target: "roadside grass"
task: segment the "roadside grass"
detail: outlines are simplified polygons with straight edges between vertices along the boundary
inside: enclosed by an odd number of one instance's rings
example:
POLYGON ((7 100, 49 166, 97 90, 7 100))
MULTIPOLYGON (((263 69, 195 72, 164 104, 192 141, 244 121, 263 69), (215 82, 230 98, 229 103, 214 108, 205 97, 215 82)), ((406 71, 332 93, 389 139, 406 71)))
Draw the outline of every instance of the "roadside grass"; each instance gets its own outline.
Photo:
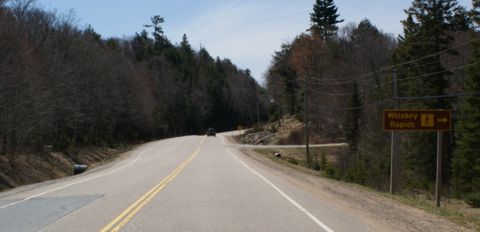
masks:
MULTIPOLYGON (((412 195, 391 195, 386 192, 382 192, 370 187, 354 183, 346 182, 342 181, 342 183, 370 192, 376 193, 399 202, 425 211, 429 213, 434 214, 460 225, 480 231, 480 208, 471 208, 464 200, 453 199, 445 197, 442 200, 442 205, 439 209, 435 206, 434 197, 429 193, 423 193, 412 195)), ((333 179, 321 171, 316 171, 305 167, 304 155, 304 148, 292 148, 270 149, 255 148, 253 151, 277 163, 307 174, 333 179), (279 158, 272 155, 277 152, 283 155, 279 158)), ((328 161, 336 159, 331 154, 333 148, 312 148, 311 153, 320 157, 320 153, 331 153, 327 157, 328 161)), ((333 150, 336 152, 341 152, 338 150, 333 150)))
POLYGON ((402 195, 395 195, 393 196, 387 193, 383 193, 384 196, 389 197, 398 201, 405 204, 418 208, 430 213, 440 216, 460 225, 475 229, 476 231, 480 231, 480 209, 471 207, 462 200, 446 198, 442 199, 442 206, 438 208, 435 206, 434 197, 424 197, 428 195, 425 194, 419 197, 414 197, 402 195))
POLYGON ((370 191, 383 195, 383 196, 397 201, 398 202, 420 209, 432 214, 437 215, 443 218, 462 226, 472 229, 476 231, 480 231, 480 209, 471 207, 462 200, 443 197, 440 208, 435 207, 435 202, 433 194, 427 193, 418 194, 414 196, 410 195, 391 195, 386 192, 380 192, 372 188, 360 186, 366 188, 370 191))

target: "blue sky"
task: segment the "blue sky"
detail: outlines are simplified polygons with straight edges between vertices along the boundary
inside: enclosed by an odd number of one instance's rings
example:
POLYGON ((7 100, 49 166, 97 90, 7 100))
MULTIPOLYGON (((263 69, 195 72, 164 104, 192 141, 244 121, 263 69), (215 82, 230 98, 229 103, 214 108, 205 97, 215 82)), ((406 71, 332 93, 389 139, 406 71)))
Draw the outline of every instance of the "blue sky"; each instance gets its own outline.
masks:
MULTIPOLYGON (((79 26, 83 27, 89 24, 104 37, 128 37, 143 29, 142 25, 148 23, 151 16, 160 15, 165 18, 164 30, 168 38, 174 42, 180 41, 185 32, 192 46, 197 49, 201 46, 207 48, 211 55, 229 58, 241 68, 252 70, 252 74, 259 82, 263 82, 263 75, 269 66, 273 52, 279 48, 282 43, 288 42, 309 27, 309 14, 315 0, 143 0, 38 0, 38 4, 49 10, 56 10, 60 12, 66 12, 71 9, 75 11, 79 26)), ((400 22, 405 16, 403 10, 411 5, 412 0, 335 0, 342 18, 347 22, 358 22, 367 17, 377 26, 385 32, 397 35, 403 31, 400 22)), ((460 4, 470 8, 472 0, 459 0, 460 4)))

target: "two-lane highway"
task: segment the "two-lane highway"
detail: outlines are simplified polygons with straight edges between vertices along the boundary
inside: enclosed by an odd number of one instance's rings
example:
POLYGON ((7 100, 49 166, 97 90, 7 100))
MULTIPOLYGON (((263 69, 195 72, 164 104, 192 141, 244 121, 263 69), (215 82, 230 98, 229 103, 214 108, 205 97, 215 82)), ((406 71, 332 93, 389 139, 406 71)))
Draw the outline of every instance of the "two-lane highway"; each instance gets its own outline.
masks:
POLYGON ((146 144, 130 152, 122 159, 84 174, 46 183, 19 188, 0 194, 0 231, 223 231, 365 231, 376 230, 366 222, 353 214, 347 209, 328 200, 276 175, 267 168, 244 156, 226 142, 222 134, 217 137, 189 136, 159 141, 146 144))

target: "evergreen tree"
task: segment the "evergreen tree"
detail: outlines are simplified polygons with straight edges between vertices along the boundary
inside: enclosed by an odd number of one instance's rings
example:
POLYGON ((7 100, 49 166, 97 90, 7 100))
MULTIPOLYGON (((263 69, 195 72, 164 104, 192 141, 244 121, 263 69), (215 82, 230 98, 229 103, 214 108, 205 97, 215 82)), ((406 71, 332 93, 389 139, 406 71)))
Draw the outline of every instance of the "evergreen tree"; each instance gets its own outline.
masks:
POLYGON ((395 55, 395 59, 397 60, 397 64, 405 60, 409 60, 411 55, 412 53, 413 55, 413 48, 419 29, 419 25, 414 20, 412 14, 408 13, 407 18, 407 19, 402 21, 403 27, 403 35, 400 35, 398 41, 398 48, 395 55))
MULTIPOLYGON (((457 129, 458 133, 456 142, 457 146, 453 158, 452 170, 453 176, 452 182, 457 194, 463 194, 473 192, 480 192, 480 145, 479 141, 480 135, 480 93, 480 63, 480 43, 474 41, 473 48, 473 54, 470 63, 475 64, 468 69, 468 78, 466 85, 466 91, 476 94, 466 96, 460 110, 461 111, 457 129)), ((474 19, 478 25, 480 22, 478 11, 480 8, 480 0, 474 0, 474 12, 476 12, 474 19)))
MULTIPOLYGON (((453 177, 453 184, 458 193, 466 193, 474 191, 480 191, 480 145, 479 141, 480 135, 480 96, 478 93, 480 92, 480 64, 475 65, 470 67, 468 72, 469 78, 466 87, 466 91, 471 92, 476 92, 477 94, 466 96, 462 105, 460 118, 458 124, 458 137, 456 141, 457 146, 454 154, 452 167, 453 177)), ((474 54, 472 59, 472 63, 476 63, 480 62, 480 44, 476 43, 474 46, 474 54)))
POLYGON ((155 51, 158 53, 164 52, 163 51, 168 48, 172 48, 172 44, 171 43, 164 34, 163 27, 162 29, 162 25, 165 21, 164 18, 158 15, 151 17, 151 24, 144 25, 144 27, 153 27, 154 31, 152 33, 153 36, 155 41, 155 51))
POLYGON ((457 31, 469 31, 472 26, 472 20, 468 12, 465 7, 461 6, 457 6, 454 10, 454 14, 451 21, 452 29, 452 30, 457 31))
POLYGON ((296 90, 298 89, 298 85, 296 79, 296 75, 294 71, 288 63, 290 58, 291 45, 284 44, 281 51, 276 53, 274 58, 277 63, 277 74, 281 77, 283 86, 283 102, 286 107, 286 114, 294 115, 296 107, 296 90))
POLYGON ((85 34, 92 36, 93 39, 98 42, 102 40, 102 39, 101 35, 96 32, 91 25, 88 25, 86 29, 84 31, 85 34))
MULTIPOLYGON (((456 0, 414 0, 411 7, 406 12, 408 16, 403 22, 405 35, 399 39, 399 47, 396 53, 397 63, 410 62, 401 69, 408 70, 401 74, 399 87, 401 95, 413 96, 432 96, 445 95, 449 85, 446 75, 450 75, 443 66, 441 62, 440 51, 450 48, 453 41, 451 34, 457 27, 454 22, 454 12, 458 4, 456 0), (413 64, 411 60, 419 60, 413 64), (404 77, 407 81, 401 81, 404 77), (422 79, 417 76, 424 76, 422 79)), ((418 188, 423 188, 435 179, 436 147, 436 135, 432 133, 409 133, 406 137, 405 155, 402 167, 407 178, 407 187, 418 188)), ((450 104, 446 98, 417 100, 402 104, 404 108, 431 109, 450 109, 450 104)), ((444 155, 445 159, 444 166, 448 172, 452 151, 453 141, 450 135, 445 134, 444 155)), ((448 173, 444 173, 444 177, 448 178, 448 173)))
POLYGON ((153 41, 152 39, 148 37, 148 35, 147 31, 143 30, 140 34, 136 33, 131 42, 133 51, 134 51, 136 60, 141 61, 147 58, 153 54, 153 41))
POLYGON ((338 29, 337 24, 343 22, 343 19, 338 19, 339 15, 337 12, 337 8, 332 0, 317 0, 313 7, 313 11, 310 15, 311 22, 311 26, 309 30, 314 34, 319 36, 324 40, 328 39, 335 35, 338 29))
POLYGON ((472 0, 473 9, 471 10, 470 15, 472 21, 475 22, 475 23, 477 27, 479 26, 480 18, 480 0, 472 0))
POLYGON ((279 99, 273 99, 281 105, 276 109, 278 114, 294 115, 296 111, 298 105, 297 92, 299 88, 297 81, 297 77, 295 72, 290 63, 290 57, 292 48, 291 44, 282 44, 280 51, 275 52, 273 59, 272 65, 267 75, 267 85, 277 86, 279 91, 277 96, 273 96, 279 99))
POLYGON ((165 22, 163 17, 156 15, 151 18, 152 25, 151 25, 154 29, 153 35, 156 40, 160 40, 159 39, 164 37, 164 33, 163 29, 161 25, 162 24, 165 22))
POLYGON ((187 75, 191 75, 195 68, 194 57, 194 53, 195 53, 188 41, 186 34, 183 34, 179 49, 180 56, 181 56, 183 61, 183 65, 187 75))
POLYGON ((186 34, 183 34, 181 44, 180 42, 180 47, 185 50, 185 52, 192 54, 193 54, 193 50, 190 45, 186 34))
MULTIPOLYGON (((414 29, 415 34, 411 36, 410 42, 413 49, 407 55, 411 58, 406 60, 421 58, 449 48, 453 41, 453 37, 447 33, 455 26, 452 22, 455 8, 457 6, 457 2, 453 0, 414 0, 413 4, 407 11, 408 15, 413 17, 403 22, 405 27, 410 27, 409 30, 414 29)), ((410 74, 416 75, 425 74, 438 73, 428 78, 422 78, 411 81, 407 93, 413 96, 444 95, 449 84, 445 77, 446 73, 439 73, 445 71, 440 59, 440 55, 439 54, 420 60, 418 65, 424 63, 432 63, 432 65, 424 65, 413 69, 410 74)), ((448 104, 442 98, 422 102, 424 103, 420 106, 431 108, 448 108, 448 104)))

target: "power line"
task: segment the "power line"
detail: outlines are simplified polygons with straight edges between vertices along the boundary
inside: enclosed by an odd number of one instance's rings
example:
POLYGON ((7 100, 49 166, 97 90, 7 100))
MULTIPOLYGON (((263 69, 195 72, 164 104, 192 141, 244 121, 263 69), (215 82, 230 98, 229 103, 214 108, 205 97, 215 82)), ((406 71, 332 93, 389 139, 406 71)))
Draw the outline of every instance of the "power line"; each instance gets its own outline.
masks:
MULTIPOLYGON (((449 69, 431 73, 423 74, 406 78, 400 79, 397 80, 399 81, 404 81, 413 80, 426 77, 454 71, 462 69, 479 64, 480 64, 480 62, 476 62, 469 64, 460 66, 449 69)), ((356 92, 359 93, 363 93, 372 92, 377 89, 379 89, 394 82, 394 80, 389 80, 375 87, 356 92)), ((329 96, 349 96, 357 93, 354 92, 340 93, 333 93, 315 92, 315 94, 329 96)), ((311 88, 314 92, 316 90, 312 88, 311 88)))
MULTIPOLYGON (((309 86, 309 90, 311 90, 315 92, 315 94, 327 96, 348 96, 359 93, 359 94, 364 93, 373 92, 373 90, 381 89, 383 87, 391 83, 389 82, 384 82, 386 83, 382 83, 374 87, 362 90, 357 92, 338 93, 334 93, 328 92, 330 93, 323 92, 319 92, 316 88, 309 86)), ((286 82, 298 84, 296 82, 296 80, 283 80, 286 82)), ((286 96, 292 96, 295 94, 281 94, 279 95, 286 96)), ((309 81, 307 81, 308 84, 313 84, 309 81)), ((305 82, 305 80, 301 80, 300 82, 305 82)))
MULTIPOLYGON (((371 78, 367 79, 358 79, 360 80, 354 79, 350 79, 350 81, 345 81, 329 82, 325 82, 324 79, 313 79, 316 81, 310 81, 311 84, 316 85, 324 86, 333 85, 343 85, 356 83, 370 80, 371 78)), ((403 69, 397 70, 395 71, 399 73, 403 72, 417 68, 437 63, 437 61, 433 62, 425 63, 423 64, 414 66, 403 69)), ((387 70, 382 70, 385 71, 387 70)))
POLYGON ((478 92, 469 92, 455 93, 442 95, 432 96, 407 97, 394 97, 388 98, 359 106, 353 107, 326 107, 313 103, 309 103, 312 105, 317 109, 336 111, 346 111, 351 110, 362 109, 392 100, 396 99, 403 100, 410 100, 429 99, 450 98, 457 97, 461 97, 471 95, 480 95, 480 91, 476 91, 478 92))
MULTIPOLYGON (((316 82, 311 81, 311 83, 321 85, 334 85, 349 84, 357 82, 360 82, 367 81, 376 77, 378 76, 372 76, 372 75, 376 73, 377 72, 372 72, 369 76, 371 76, 371 77, 372 78, 358 79, 353 78, 351 79, 325 79, 313 78, 316 82), (329 81, 335 81, 333 82, 327 82, 329 81)), ((433 61, 435 62, 430 62, 416 65, 414 66, 399 70, 395 70, 398 72, 404 72, 412 69, 421 67, 438 63, 438 61, 433 61)), ((367 77, 367 73, 366 75, 365 73, 365 77, 367 77)), ((384 72, 383 69, 382 72, 384 72)))
MULTIPOLYGON (((353 78, 351 79, 323 79, 315 78, 311 77, 307 84, 319 86, 338 85, 343 85, 356 83, 370 80, 377 76, 372 76, 372 78, 362 79, 357 79, 353 78), (336 82, 326 82, 330 80, 334 80, 336 82)), ((421 64, 417 64, 413 66, 404 69, 394 70, 400 73, 417 68, 438 63, 437 61, 432 61, 434 62, 429 62, 421 64)), ((277 82, 285 82, 297 84, 299 82, 304 82, 304 79, 295 78, 291 80, 274 80, 277 82)), ((380 71, 385 72, 388 68, 382 68, 376 71, 358 77, 362 77, 370 76, 380 71)), ((460 68, 472 65, 468 64, 465 66, 460 66, 449 70, 453 71, 460 68)), ((449 71, 442 71, 436 72, 430 75, 440 74, 449 71)), ((464 46, 468 42, 455 46, 456 47, 464 46)), ((474 41, 480 38, 480 37, 473 39, 469 41, 474 41)), ((424 75, 415 76, 416 77, 422 77, 424 75)), ((446 61, 448 61, 455 58, 451 58, 446 61)), ((324 95, 330 95, 329 93, 324 95)), ((405 80, 410 80, 408 79, 402 79, 405 80)), ((386 83, 391 83, 391 81, 386 83)), ((428 75, 430 74, 423 74, 428 75)), ((394 66, 389 66, 392 67, 394 66)))
POLYGON ((446 52, 450 51, 463 46, 468 45, 478 40, 480 40, 480 37, 477 37, 465 42, 440 51, 436 52, 420 58, 406 62, 399 64, 390 66, 384 69, 393 69, 397 67, 405 65, 410 63, 414 63, 418 61, 423 60, 430 57, 442 54, 446 52))
MULTIPOLYGON (((318 109, 338 111, 352 110, 365 108, 374 105, 390 100, 398 99, 409 100, 424 99, 447 98, 462 96, 469 95, 475 95, 480 94, 480 92, 465 92, 463 93, 457 93, 444 95, 434 96, 405 97, 387 98, 380 101, 375 102, 355 107, 340 107, 342 108, 334 107, 335 108, 326 107, 311 103, 318 109)), ((442 70, 442 71, 424 74, 419 75, 407 78, 400 79, 399 81, 403 81, 412 80, 439 74, 447 72, 451 72, 462 69, 479 64, 480 62, 476 62, 456 67, 446 70, 442 70)), ((328 96, 347 96, 355 94, 366 93, 380 88, 393 82, 393 80, 390 80, 379 85, 375 87, 356 92, 340 93, 334 93, 316 92, 316 94, 328 96)), ((316 90, 312 88, 308 88, 314 91, 316 90)), ((298 81, 296 80, 288 80, 291 81, 298 81)), ((280 94, 284 96, 284 94, 280 94)))
MULTIPOLYGON (((314 92, 315 94, 327 96, 349 96, 355 94, 360 94, 365 93, 372 92, 375 90, 380 89, 385 86, 389 84, 390 83, 383 83, 375 87, 364 89, 360 91, 355 92, 339 93, 332 93, 318 92, 314 92)), ((309 89, 313 91, 315 91, 317 90, 311 87, 309 89)))
MULTIPOLYGON (((474 62, 476 63, 471 63, 469 64, 456 67, 449 69, 436 72, 424 74, 419 75, 411 77, 405 78, 399 78, 399 81, 412 80, 435 75, 444 73, 448 72, 452 72, 458 70, 459 70, 472 66, 480 64, 480 62, 474 62)), ((394 81, 389 81, 389 83, 392 83, 394 81)))
MULTIPOLYGON (((373 71, 369 73, 363 74, 355 78, 345 79, 314 79, 321 82, 320 84, 330 85, 339 84, 346 84, 361 81, 365 81, 369 79, 364 79, 362 78, 371 76, 376 73, 382 72, 400 67, 408 64, 415 63, 417 62, 436 55, 442 54, 455 49, 458 48, 468 45, 475 41, 480 40, 480 37, 478 37, 459 44, 449 48, 436 52, 420 58, 406 62, 381 68, 375 71, 373 71), (330 81, 329 80, 337 81, 335 82, 325 83, 321 81, 330 81)), ((433 62, 416 65, 419 67, 426 65, 437 63, 437 61, 433 62)), ((413 68, 415 67, 411 67, 409 69, 413 68)))
POLYGON ((450 98, 457 97, 461 97, 471 95, 480 95, 480 91, 476 91, 478 92, 470 92, 456 93, 443 95, 431 96, 408 97, 399 97, 385 98, 385 99, 370 103, 354 107, 326 107, 313 103, 309 103, 312 105, 317 109, 327 110, 334 111, 346 111, 360 109, 368 108, 368 107, 380 104, 380 103, 384 103, 388 101, 396 99, 403 100, 412 100, 431 99, 450 98))
MULTIPOLYGON (((376 90, 388 85, 394 82, 394 80, 390 80, 383 83, 375 87, 370 88, 362 90, 357 92, 337 93, 333 93, 329 92, 329 93, 318 91, 319 90, 309 86, 309 90, 314 91, 315 94, 319 95, 337 97, 346 96, 350 96, 354 94, 363 94, 373 92, 376 90)), ((442 70, 442 71, 424 74, 419 75, 410 77, 408 78, 399 79, 398 81, 404 81, 413 80, 426 77, 454 71, 462 69, 479 64, 480 64, 480 62, 476 62, 469 64, 460 66, 446 70, 442 70)), ((279 95, 286 96, 292 96, 292 94, 281 94, 279 95)))
POLYGON ((384 103, 393 99, 389 98, 388 98, 382 100, 354 107, 326 107, 313 103, 309 103, 314 106, 315 106, 316 109, 328 110, 333 111, 347 111, 351 110, 362 109, 372 106, 377 105, 381 103, 384 103))
POLYGON ((429 96, 424 96, 412 97, 408 96, 404 97, 395 97, 392 99, 406 100, 410 100, 429 99, 434 99, 447 98, 460 97, 470 95, 480 95, 480 91, 476 91, 478 92, 471 92, 455 93, 443 95, 429 96))

